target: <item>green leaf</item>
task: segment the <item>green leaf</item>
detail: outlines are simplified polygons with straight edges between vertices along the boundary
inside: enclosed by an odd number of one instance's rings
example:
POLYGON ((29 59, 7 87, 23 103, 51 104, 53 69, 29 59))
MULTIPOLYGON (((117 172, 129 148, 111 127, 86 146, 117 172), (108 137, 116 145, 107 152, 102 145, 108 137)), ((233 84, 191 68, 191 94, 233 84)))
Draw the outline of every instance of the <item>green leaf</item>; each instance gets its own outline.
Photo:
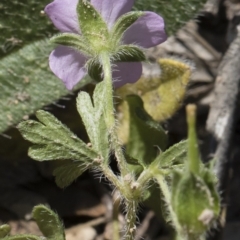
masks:
POLYGON ((54 26, 48 18, 43 12, 44 6, 51 2, 48 0, 40 0, 42 1, 34 0, 23 1, 13 0, 1 0, 0 5, 0 33, 0 58, 1 58, 21 48, 27 44, 43 39, 49 36, 50 34, 55 32, 54 26))
POLYGON ((59 218, 57 214, 47 207, 43 205, 37 205, 39 206, 35 206, 32 213, 33 214, 33 218, 35 219, 37 223, 39 228, 44 235, 48 240, 65 240, 65 236, 64 229, 63 225, 59 218))
MULTIPOLYGON (((0 132, 4 131, 8 128, 26 118, 40 108, 55 101, 65 95, 69 93, 59 79, 56 78, 53 73, 49 71, 48 62, 48 57, 53 47, 49 43, 49 41, 43 40, 29 45, 14 53, 0 60, 0 87, 1 91, 0 98, 0 109, 1 113, 0 118, 0 132)), ((87 79, 81 81, 77 87, 78 88, 85 85, 91 79, 87 79)))
POLYGON ((41 123, 31 120, 23 122, 18 125, 19 130, 25 139, 37 144, 29 149, 29 156, 36 160, 41 161, 47 160, 62 159, 72 159, 76 160, 89 162, 93 159, 97 158, 98 154, 90 148, 81 140, 68 129, 59 121, 55 117, 49 113, 41 110, 36 113, 37 117, 41 122, 41 123))
POLYGON ((56 184, 61 188, 64 188, 68 186, 81 175, 86 170, 86 166, 82 164, 79 162, 68 162, 70 163, 66 163, 61 166, 56 168, 53 173, 53 174, 55 177, 56 184))
POLYGON ((155 159, 159 149, 164 150, 167 144, 167 138, 166 134, 159 123, 156 122, 145 112, 141 98, 135 95, 129 95, 126 99, 128 103, 130 116, 130 121, 129 130, 130 128, 129 136, 129 140, 126 147, 126 153, 132 157, 136 159, 144 166, 148 165, 155 159))
POLYGON ((159 14, 163 17, 166 24, 166 27, 167 33, 172 35, 188 21, 196 16, 196 15, 201 9, 206 1, 207 0, 153 0, 149 1, 143 0, 136 0, 135 2, 134 9, 138 10, 147 11, 151 11, 155 12, 159 14))
POLYGON ((105 82, 100 82, 102 83, 97 84, 95 88, 93 96, 94 106, 90 97, 88 93, 84 92, 80 92, 77 98, 77 108, 79 113, 86 128, 89 138, 94 149, 98 152, 100 152, 104 160, 108 160, 109 151, 108 140, 108 134, 104 117, 104 106, 105 102, 101 100, 104 94, 105 88, 105 82))
POLYGON ((5 237, 10 234, 10 230, 11 230, 10 226, 6 224, 2 225, 0 227, 0 239, 4 238, 5 237))
POLYGON ((188 142, 187 140, 184 140, 174 145, 169 148, 164 152, 159 154, 159 156, 155 159, 153 164, 156 164, 160 167, 158 168, 165 168, 165 167, 169 168, 174 165, 177 164, 184 164, 187 160, 188 142))
POLYGON ((62 45, 71 47, 82 53, 87 56, 93 56, 93 53, 90 48, 86 40, 81 35, 72 33, 62 33, 52 37, 50 40, 53 44, 54 43, 62 45))
POLYGON ((137 19, 143 15, 144 15, 144 13, 140 11, 133 11, 128 13, 127 13, 119 17, 113 27, 111 31, 111 35, 110 36, 116 45, 121 41, 124 33, 137 19))
POLYGON ((136 177, 140 175, 144 169, 144 166, 136 159, 135 159, 127 154, 125 154, 125 158, 127 163, 128 163, 128 168, 132 173, 133 171, 136 177))

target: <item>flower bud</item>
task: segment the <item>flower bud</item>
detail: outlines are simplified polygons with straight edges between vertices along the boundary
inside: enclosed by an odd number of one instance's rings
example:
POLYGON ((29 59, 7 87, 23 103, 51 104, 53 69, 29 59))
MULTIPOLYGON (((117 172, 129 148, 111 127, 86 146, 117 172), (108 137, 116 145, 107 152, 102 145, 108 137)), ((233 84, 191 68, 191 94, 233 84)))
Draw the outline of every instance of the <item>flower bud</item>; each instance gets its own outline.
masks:
POLYGON ((190 172, 184 173, 175 172, 173 177, 172 194, 171 204, 178 220, 178 221, 182 227, 182 229, 186 235, 199 236, 203 234, 211 225, 214 221, 218 215, 219 211, 219 206, 217 196, 214 188, 209 188, 208 186, 202 178, 190 172))

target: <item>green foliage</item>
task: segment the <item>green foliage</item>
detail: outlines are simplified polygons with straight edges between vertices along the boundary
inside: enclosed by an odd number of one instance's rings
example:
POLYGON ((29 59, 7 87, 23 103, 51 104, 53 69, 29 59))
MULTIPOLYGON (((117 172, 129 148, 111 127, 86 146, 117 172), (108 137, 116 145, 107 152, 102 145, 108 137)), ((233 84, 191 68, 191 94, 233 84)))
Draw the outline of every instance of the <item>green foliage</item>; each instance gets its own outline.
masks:
POLYGON ((75 180, 86 170, 86 166, 80 162, 74 162, 70 161, 70 162, 65 163, 61 166, 57 167, 54 171, 53 174, 56 178, 55 179, 56 183, 60 188, 64 188, 68 186, 75 180))
POLYGON ((18 125, 18 128, 25 139, 36 144, 29 148, 29 156, 36 160, 41 161, 47 160, 64 159, 71 159, 80 161, 85 162, 89 162, 98 156, 96 152, 91 149, 52 115, 50 113, 40 110, 36 115, 41 123, 31 120, 23 122, 18 125))
POLYGON ((129 95, 126 99, 128 103, 130 116, 129 125, 130 132, 129 133, 129 140, 126 147, 126 153, 132 157, 136 159, 144 166, 149 165, 155 158, 159 150, 165 150, 167 143, 167 136, 160 124, 154 121, 151 116, 147 114, 143 107, 143 103, 140 97, 136 95, 129 95))
POLYGON ((57 160, 73 160, 71 161, 65 161, 62 165, 55 169, 54 174, 58 186, 63 188, 69 185, 83 173, 87 169, 92 167, 96 164, 100 164, 103 159, 107 162, 109 157, 108 134, 106 127, 104 116, 104 102, 102 99, 105 87, 103 82, 97 85, 93 94, 94 107, 89 94, 85 92, 80 92, 77 101, 77 107, 84 123, 91 142, 91 145, 85 143, 75 135, 65 126, 51 114, 42 110, 38 111, 36 116, 40 122, 32 120, 25 121, 19 124, 18 128, 24 138, 35 144, 30 147, 28 153, 30 157, 38 161, 57 160))
MULTIPOLYGON (((0 133, 14 124, 26 118, 40 108, 57 100, 62 96, 67 94, 68 92, 60 81, 48 70, 48 56, 52 48, 48 41, 44 40, 27 46, 13 54, 10 55, 0 60, 0 86, 1 90, 0 99, 0 108, 1 112, 0 119, 0 133)), ((82 80, 78 86, 79 87, 83 86, 89 79, 87 80, 82 80)))
MULTIPOLYGON (((26 3, 22 1, 15 0, 11 1, 5 0, 1 0, 0 7, 0 87, 1 91, 0 98, 0 109, 1 113, 0 120, 0 132, 4 131, 13 125, 26 118, 45 105, 52 103, 68 93, 62 83, 49 71, 48 62, 48 57, 53 47, 46 38, 51 36, 55 32, 53 24, 49 21, 47 17, 41 12, 50 1, 48 0, 39 1, 35 0, 30 0, 26 3)), ((78 88, 85 85, 85 81, 81 81, 78 88)))
POLYGON ((89 139, 92 145, 93 149, 97 151, 104 160, 108 161, 109 150, 108 141, 108 133, 104 117, 104 112, 105 102, 103 99, 105 88, 105 82, 100 82, 102 83, 97 84, 93 96, 93 103, 88 93, 84 92, 80 92, 77 98, 77 108, 80 115, 84 124, 89 137, 89 139))
POLYGON ((63 225, 59 218, 57 214, 55 213, 49 208, 43 205, 37 205, 39 206, 35 206, 32 212, 33 217, 36 221, 38 226, 42 233, 43 233, 44 237, 32 235, 30 234, 21 234, 13 236, 9 236, 10 230, 11 230, 9 225, 4 225, 0 226, 0 239, 5 240, 41 240, 45 239, 48 240, 65 240, 65 236, 64 229, 63 225))
POLYGON ((186 160, 187 162, 187 148, 188 144, 187 140, 184 140, 172 146, 165 151, 159 154, 159 156, 154 160, 154 164, 156 164, 160 167, 158 168, 162 168, 166 167, 169 168, 174 165, 177 164, 181 164, 185 163, 186 160))
POLYGON ((171 200, 172 207, 181 226, 182 234, 189 237, 189 239, 199 239, 200 236, 204 234, 207 229, 212 225, 218 216, 220 208, 219 198, 216 189, 216 179, 212 168, 208 169, 206 165, 205 167, 202 163, 199 156, 199 151, 197 142, 196 127, 196 105, 187 105, 186 110, 187 114, 188 132, 188 139, 186 149, 188 150, 184 160, 185 160, 185 167, 182 172, 176 171, 173 174, 171 200))
POLYGON ((9 225, 5 224, 1 226, 0 227, 0 239, 4 238, 5 237, 8 235, 9 235, 11 229, 9 225))
POLYGON ((28 0, 27 2, 23 1, 15 0, 10 1, 6 0, 1 0, 0 5, 0 58, 3 57, 32 42, 46 38, 52 35, 53 32, 55 32, 53 24, 49 21, 47 17, 41 12, 44 8, 50 1, 48 0, 40 0, 42 1, 34 0, 28 0))
POLYGON ((47 239, 48 240, 65 240, 64 228, 62 223, 59 218, 57 214, 47 207, 43 205, 37 205, 39 206, 35 206, 33 210, 33 217, 36 221, 38 225, 39 228, 44 235, 47 239))
POLYGON ((135 3, 135 9, 140 10, 144 10, 153 11, 159 14, 164 18, 166 25, 166 29, 168 34, 173 34, 180 28, 189 20, 196 16, 196 15, 203 6, 206 1, 207 0, 153 0, 149 1, 143 0, 136 0, 135 3))
MULTIPOLYGON (((144 107, 147 113, 156 121, 161 122, 172 117, 181 106, 185 96, 187 86, 190 79, 191 73, 191 68, 186 64, 180 61, 172 59, 158 59, 158 63, 162 72, 158 69, 159 74, 154 73, 153 76, 151 72, 142 76, 136 83, 132 84, 127 84, 117 90, 117 94, 123 99, 127 96, 132 94, 140 96, 144 103, 144 107)), ((118 133, 119 137, 122 141, 127 144, 129 132, 128 125, 129 118, 128 107, 124 102, 121 102, 118 107, 120 112, 122 112, 121 117, 119 121, 121 125, 121 129, 118 133)), ((157 64, 155 67, 158 68, 157 64)))

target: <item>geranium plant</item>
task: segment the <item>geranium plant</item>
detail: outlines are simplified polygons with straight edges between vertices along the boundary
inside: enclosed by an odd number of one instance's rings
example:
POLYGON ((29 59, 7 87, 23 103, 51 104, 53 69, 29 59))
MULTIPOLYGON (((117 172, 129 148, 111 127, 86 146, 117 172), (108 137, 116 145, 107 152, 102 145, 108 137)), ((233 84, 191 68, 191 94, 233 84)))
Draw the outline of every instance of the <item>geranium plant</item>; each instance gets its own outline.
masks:
MULTIPOLYGON (((115 88, 138 81, 142 73, 142 61, 146 60, 144 49, 158 45, 167 39, 164 27, 164 21, 162 17, 153 12, 145 11, 131 11, 134 0, 94 0, 90 1, 82 0, 56 0, 45 7, 45 12, 54 24, 62 33, 51 38, 52 42, 58 44, 49 57, 49 65, 54 74, 61 79, 67 88, 72 89, 87 74, 93 79, 96 85, 92 96, 85 92, 79 92, 77 99, 77 108, 84 124, 89 138, 89 144, 82 141, 65 126, 49 113, 41 110, 35 113, 39 121, 30 120, 20 123, 18 127, 24 138, 35 144, 29 150, 29 156, 38 161, 57 160, 65 160, 64 164, 54 170, 57 186, 67 187, 85 171, 89 169, 100 172, 107 178, 112 186, 119 191, 122 202, 125 206, 126 212, 126 227, 124 231, 124 239, 133 240, 135 235, 138 208, 139 204, 151 196, 153 190, 148 188, 150 184, 155 183, 156 188, 160 188, 170 220, 177 233, 179 239, 193 240, 203 238, 206 231, 215 221, 219 212, 219 200, 215 188, 216 180, 211 170, 201 163, 199 155, 195 130, 196 112, 194 106, 190 105, 187 110, 189 134, 187 141, 183 141, 167 149, 167 136, 160 123, 156 121, 145 111, 142 99, 136 95, 131 95, 126 98, 129 108, 129 116, 130 135, 124 151, 117 134, 117 123, 115 113, 113 92, 115 88), (110 162, 110 154, 114 155, 119 169, 119 174, 115 174, 109 166, 110 162), (156 147, 161 150, 156 152, 156 147)), ((181 71, 172 69, 165 78, 173 78, 174 74, 181 71)), ((44 234, 45 227, 49 224, 44 222, 41 226, 44 234)), ((59 226, 60 238, 64 238, 62 230, 59 226)), ((177 63, 176 68, 182 69, 182 65, 177 63)), ((162 204, 159 197, 158 205, 162 204)), ((55 221, 59 222, 55 214, 55 221)), ((4 237, 8 238, 6 233, 4 237)))

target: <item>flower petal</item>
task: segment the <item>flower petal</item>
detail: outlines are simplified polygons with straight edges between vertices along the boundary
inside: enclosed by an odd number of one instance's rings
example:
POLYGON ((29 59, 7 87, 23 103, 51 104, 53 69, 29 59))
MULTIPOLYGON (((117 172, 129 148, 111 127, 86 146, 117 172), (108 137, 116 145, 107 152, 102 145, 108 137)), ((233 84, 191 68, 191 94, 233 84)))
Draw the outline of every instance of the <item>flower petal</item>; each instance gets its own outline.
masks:
POLYGON ((91 0, 91 3, 95 8, 101 15, 107 24, 109 28, 110 30, 116 20, 122 15, 130 11, 131 10, 134 3, 134 0, 91 0))
POLYGON ((58 29, 62 32, 80 33, 80 30, 78 22, 77 11, 76 12, 77 5, 79 0, 54 0, 53 2, 49 4, 45 7, 44 11, 49 17, 57 29, 58 29))
POLYGON ((142 66, 141 62, 117 62, 113 68, 113 83, 114 87, 118 88, 128 83, 135 83, 141 77, 142 73, 142 66))
POLYGON ((149 48, 157 45, 163 42, 167 39, 167 36, 164 29, 164 21, 162 17, 153 12, 150 12, 146 11, 144 15, 139 18, 136 22, 129 27, 125 33, 123 38, 123 42, 126 44, 135 44, 142 47, 147 48, 149 48))
POLYGON ((67 89, 71 90, 86 74, 87 70, 84 66, 86 61, 87 60, 85 56, 71 48, 63 46, 58 46, 50 55, 49 60, 49 64, 50 68, 56 76, 62 80, 65 85, 67 89))

